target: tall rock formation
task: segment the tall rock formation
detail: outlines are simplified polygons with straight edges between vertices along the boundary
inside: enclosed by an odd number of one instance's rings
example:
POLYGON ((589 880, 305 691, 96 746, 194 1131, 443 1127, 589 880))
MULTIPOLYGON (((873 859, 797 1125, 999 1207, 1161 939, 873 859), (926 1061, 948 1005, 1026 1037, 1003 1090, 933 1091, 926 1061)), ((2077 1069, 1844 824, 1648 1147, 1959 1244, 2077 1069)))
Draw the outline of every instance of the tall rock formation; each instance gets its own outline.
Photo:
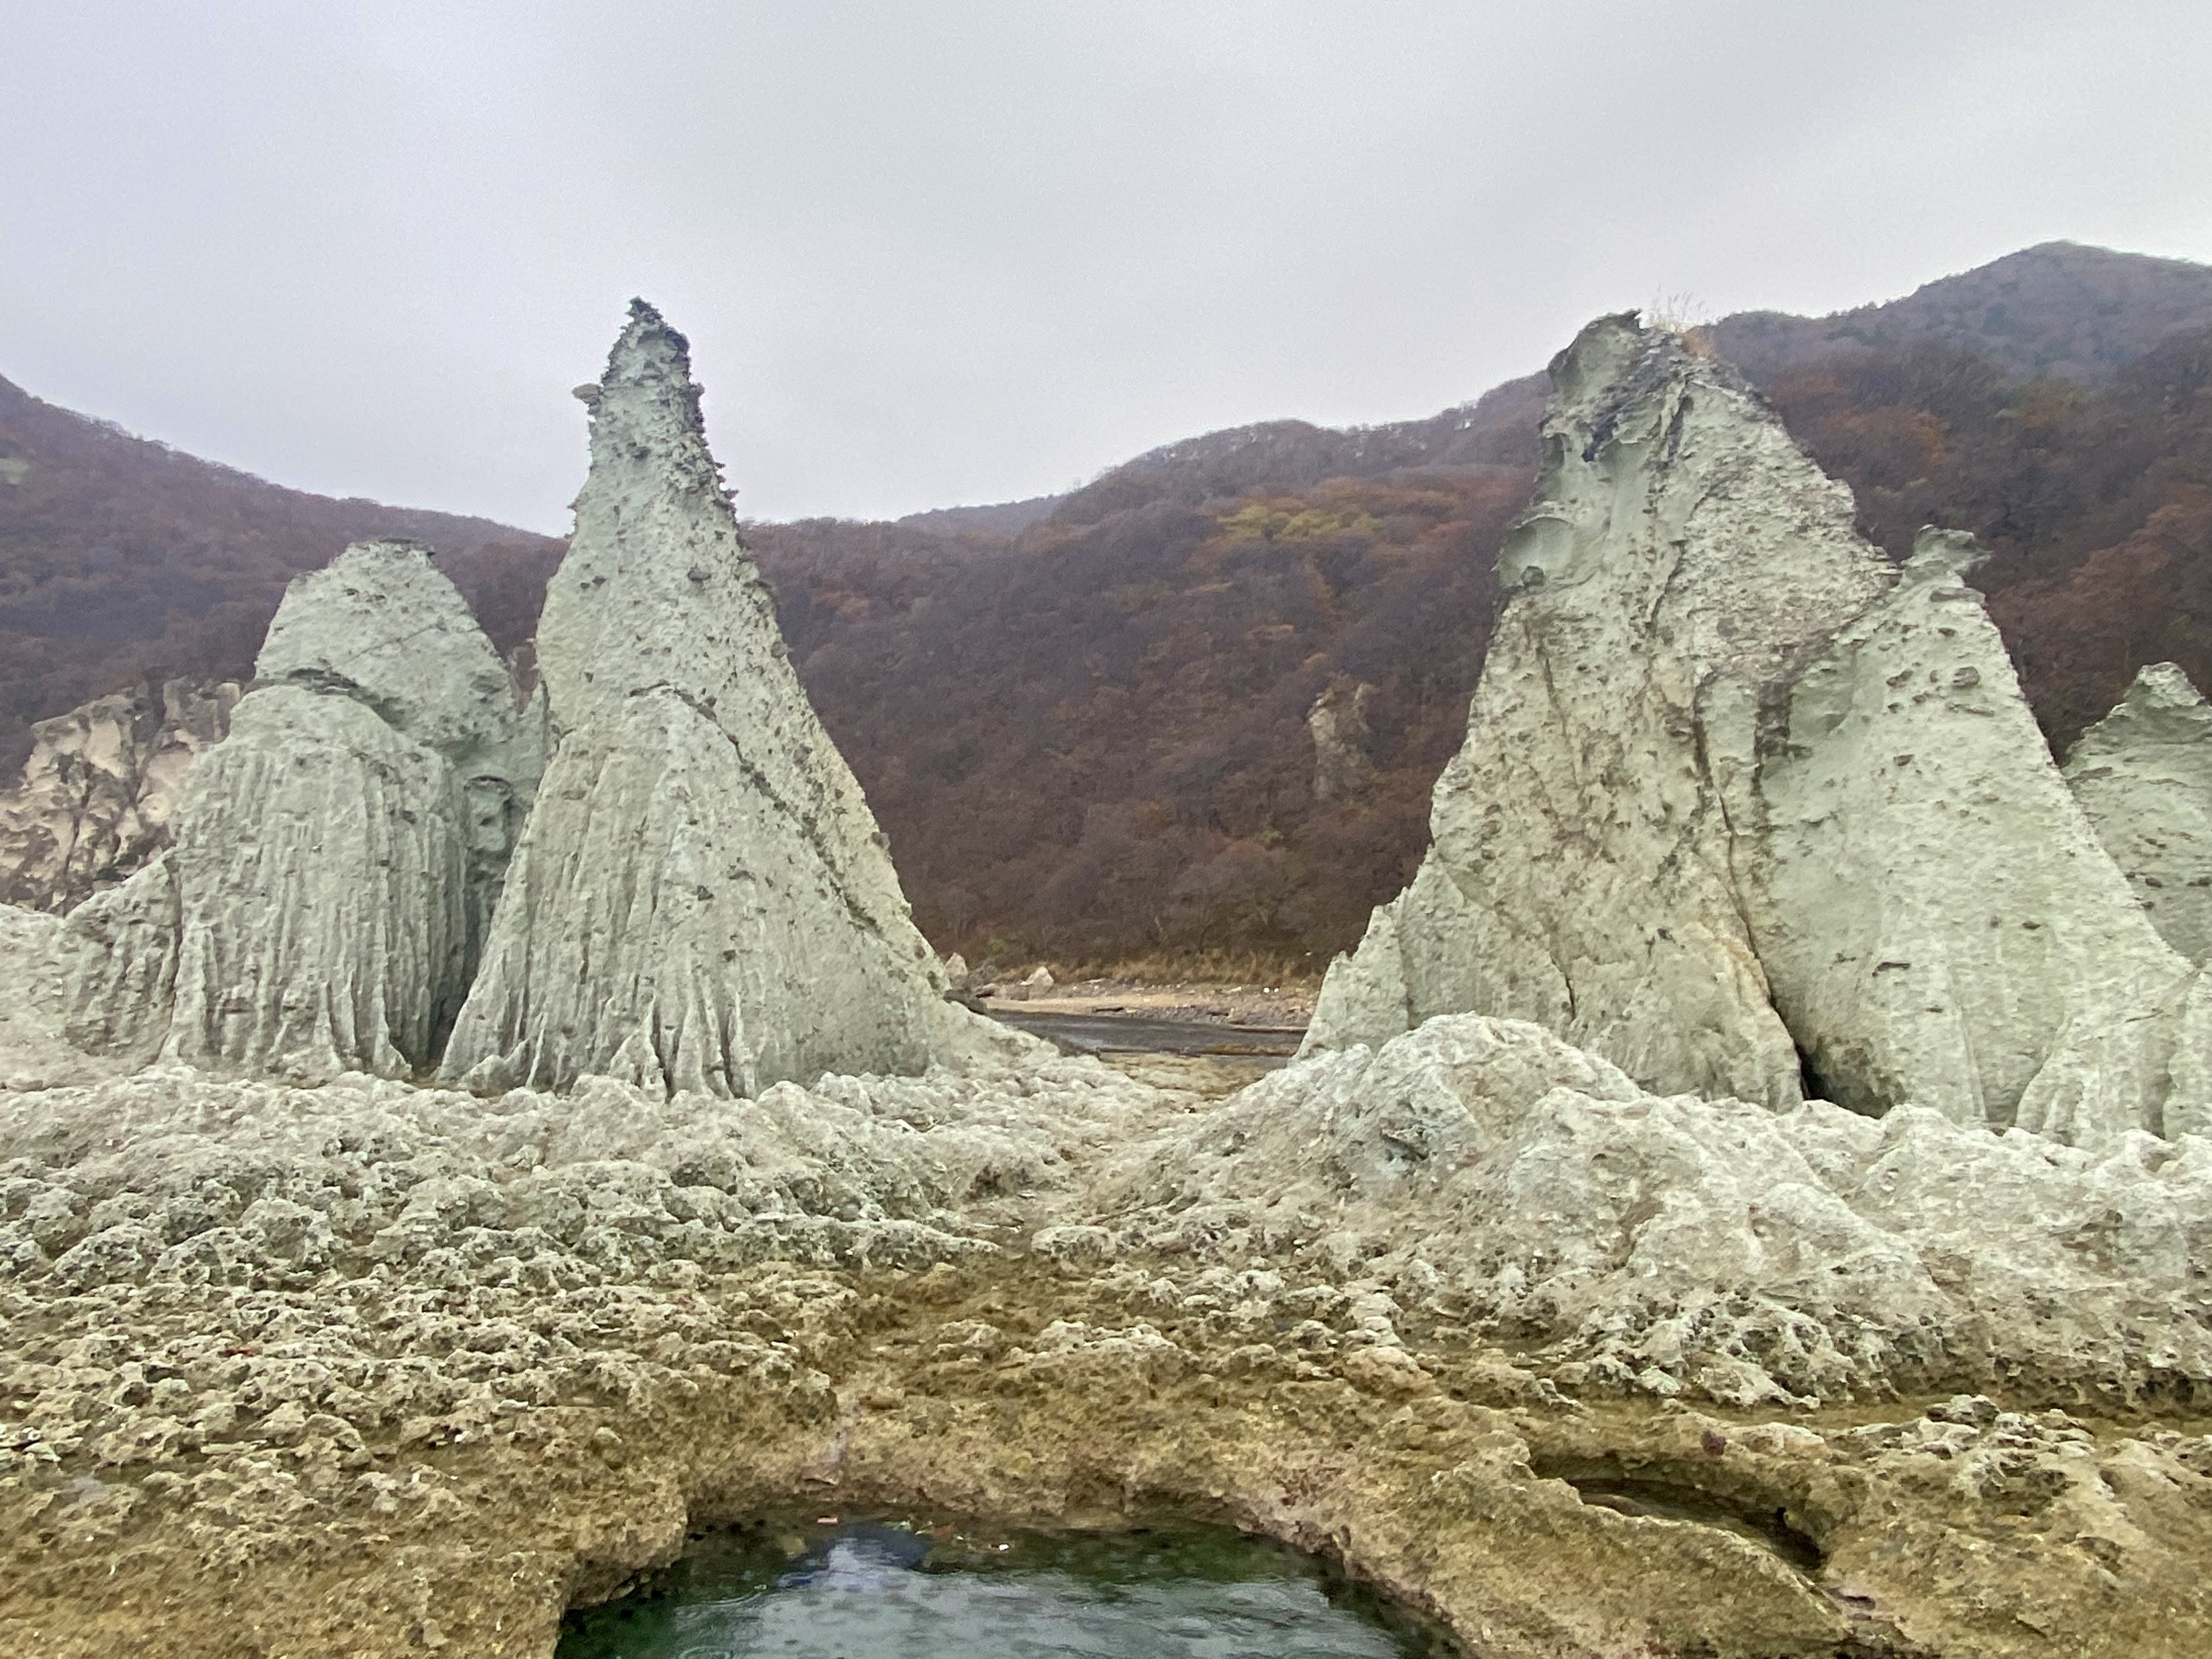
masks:
POLYGON ((105 696, 33 727, 33 746, 16 787, 0 793, 0 902, 64 914, 96 891, 118 884, 169 843, 170 826, 186 770, 197 756, 222 740, 241 690, 235 684, 209 684, 172 679, 105 696))
POLYGON ((1864 1111, 1909 1101, 1962 1121, 2019 1125, 2080 1144, 2106 1144, 2130 1127, 2160 1127, 2170 1050, 2194 968, 2160 939, 2054 766, 1996 629, 1964 577, 1982 556, 1968 536, 1924 530, 1895 590, 1850 623, 1792 686, 1777 728, 1763 735, 1755 803, 1738 796, 1730 815, 1744 829, 1740 897, 1780 1012, 1827 1097, 1864 1111))
POLYGON ((838 1072, 915 1072, 992 1041, 978 1019, 945 1000, 941 971, 910 918, 887 851, 854 779, 820 725, 788 661, 769 592, 738 537, 734 512, 707 446, 685 340, 641 301, 613 349, 604 380, 578 392, 592 410, 591 462, 568 556, 550 587, 538 637, 538 661, 557 744, 508 875, 483 963, 452 1038, 443 1072, 477 1088, 564 1085, 583 1073, 607 1074, 652 1088, 746 1096, 775 1081, 838 1072))
POLYGON ((326 568, 296 579, 271 623, 252 689, 234 710, 229 737, 191 769, 176 817, 176 846, 122 886, 78 908, 67 926, 81 945, 71 1033, 82 1048, 127 1054, 156 1045, 162 1058, 200 1066, 319 1080, 351 1069, 404 1077, 435 1065, 474 969, 473 907, 488 912, 503 869, 512 799, 530 800, 540 763, 536 721, 453 586, 411 543, 358 544, 326 568))
POLYGON ((2212 955, 2212 709, 2177 665, 2163 663, 2144 667, 2108 717, 2082 733, 2066 758, 2064 777, 2160 934, 2175 949, 2198 964, 2212 955))
POLYGON ((1962 584, 1972 543, 1932 532, 1901 574, 1855 533, 1849 492, 1821 474, 1736 375, 1666 333, 1616 317, 1594 323, 1557 362, 1537 500, 1506 542, 1499 573, 1510 594, 1472 707, 1468 742, 1436 786, 1431 853, 1412 886, 1376 914, 1358 951, 1331 966, 1308 1039, 1308 1051, 1377 1042, 1441 1012, 1530 1018, 1614 1062, 1646 1087, 1787 1105, 1806 1087, 1867 1111, 1913 1101, 1964 1121, 2020 1125, 2088 1144, 2161 1124, 2176 1038, 2212 1018, 2184 1012, 2193 970, 2156 936, 2056 770, 1978 594, 1962 584))
POLYGON ((1740 379, 1628 315, 1593 323, 1557 361, 1535 502, 1510 535, 1498 568, 1509 594, 1472 706, 1468 741, 1436 786, 1429 865, 1322 992, 1309 1047, 1380 1042, 1436 1013, 1469 1011, 1535 1021, 1618 1064, 1649 1087, 1787 1105, 1799 1097, 1799 1066, 1735 900, 1734 842, 1720 778, 1755 764, 1749 749, 1716 750, 1705 711, 1711 698, 1773 696, 1839 626, 1887 590, 1893 573, 1853 532, 1849 492, 1819 472, 1740 379))

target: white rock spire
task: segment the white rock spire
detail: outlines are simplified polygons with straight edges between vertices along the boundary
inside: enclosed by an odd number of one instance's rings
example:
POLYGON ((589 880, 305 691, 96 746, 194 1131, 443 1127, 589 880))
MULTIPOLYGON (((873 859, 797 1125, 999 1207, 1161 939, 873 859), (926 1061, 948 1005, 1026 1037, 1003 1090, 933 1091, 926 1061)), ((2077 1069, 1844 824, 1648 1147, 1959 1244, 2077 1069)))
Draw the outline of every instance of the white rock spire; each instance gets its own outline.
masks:
POLYGON ((1788 1105, 1806 1088, 1868 1112, 1912 1102, 1964 1121, 2021 1126, 2082 1145, 2212 1119, 2212 994, 2189 995, 2194 967, 2160 939, 2054 767, 1996 632, 1962 574, 1978 556, 1968 538, 1929 531, 1901 574, 1854 530, 1849 491, 1821 473, 1739 376, 1667 333, 1620 317, 1594 322, 1557 361, 1537 496, 1500 556, 1505 605, 1472 706, 1468 741, 1436 787, 1431 852, 1413 884, 1376 914, 1358 952, 1332 965, 1307 1042, 1310 1051, 1377 1042, 1441 1012, 1530 1018, 1616 1063, 1646 1088, 1788 1105))
POLYGON ((511 870, 479 976, 455 1030, 443 1070, 477 1088, 563 1085, 586 1073, 610 1074, 650 1087, 745 1095, 781 1079, 811 1079, 823 1072, 912 1072, 1004 1040, 945 999, 940 969, 916 928, 861 791, 809 705, 705 439, 684 338, 638 301, 598 384, 578 392, 592 410, 591 463, 568 553, 548 590, 537 653, 557 746, 511 870))

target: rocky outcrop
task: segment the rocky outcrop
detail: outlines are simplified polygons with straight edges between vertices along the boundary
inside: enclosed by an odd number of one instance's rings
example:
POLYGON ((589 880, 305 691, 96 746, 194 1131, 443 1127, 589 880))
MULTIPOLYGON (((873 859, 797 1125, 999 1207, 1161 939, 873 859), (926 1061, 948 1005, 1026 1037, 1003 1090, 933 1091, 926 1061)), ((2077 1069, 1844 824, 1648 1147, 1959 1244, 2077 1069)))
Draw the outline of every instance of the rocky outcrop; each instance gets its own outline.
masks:
POLYGON ((1534 1026, 1466 1017, 1292 1068, 1218 1108, 1135 1085, 1094 1060, 775 1086, 742 1103, 590 1080, 563 1097, 520 1091, 500 1101, 356 1076, 311 1090, 161 1068, 93 1086, 0 1097, 0 1242, 10 1318, 0 1353, 0 1646, 64 1659, 222 1652, 246 1605, 270 1651, 543 1659, 571 1600, 603 1597, 711 1525, 854 1512, 1078 1528, 1211 1515, 1314 1549, 1437 1617, 1466 1650, 1513 1659, 1624 1656, 2186 1654, 2212 1641, 2212 1441, 2196 1436, 2212 1370, 2197 1306, 2212 1234, 2212 1144, 2133 1138, 2107 1158, 1905 1110, 1879 1124, 1841 1110, 1658 1098, 1534 1026))
POLYGON ((328 568, 295 580, 272 623, 252 690, 233 711, 229 737, 191 769, 175 817, 176 846, 129 881, 81 907, 70 918, 72 1039, 88 1053, 316 1080, 356 1070, 403 1077, 434 1066, 471 977, 482 916, 495 900, 517 810, 534 792, 541 749, 536 712, 525 705, 453 586, 411 543, 356 544, 328 568))
POLYGON ((387 540, 352 546, 329 567, 296 580, 273 619, 256 666, 257 684, 292 684, 347 696, 368 707, 389 726, 442 757, 459 787, 465 847, 470 975, 545 764, 546 731, 542 700, 522 704, 513 679, 455 586, 431 566, 428 550, 409 542, 387 540))
POLYGON ((96 891, 116 885, 166 846, 185 771, 198 755, 222 740, 241 690, 234 684, 206 684, 173 679, 108 695, 33 727, 34 745, 15 787, 0 793, 0 902, 62 914, 96 891))
POLYGON ((1375 687, 1340 674, 1335 675, 1307 714, 1307 723, 1315 749, 1314 797, 1316 801, 1352 800, 1363 797, 1373 787, 1374 771, 1367 707, 1375 687))
POLYGON ((1777 1006, 1829 1097, 1866 1111, 1907 1100, 1966 1123, 2018 1124, 2079 1144, 2111 1145, 2129 1128, 2160 1127, 2169 1053, 2194 968, 2160 939, 2054 767, 1998 634, 1964 578, 1980 556, 1969 537, 1924 531, 1896 589, 1843 629, 1790 690, 1784 723, 1764 740, 1755 799, 1731 806, 1749 833, 1738 859, 1743 902, 1777 1006))
POLYGON ((880 831, 791 669, 768 589, 738 538, 733 511, 706 443, 684 339, 639 301, 599 383, 579 392, 592 410, 592 461, 568 555, 548 591, 536 655, 557 745, 511 869, 483 966, 445 1056, 444 1074, 482 1089, 565 1085, 588 1073, 649 1086, 733 1095, 828 1071, 913 1072, 1005 1039, 947 1000, 938 962, 912 923, 880 831))
POLYGON ((1579 1386, 1699 1395, 1745 1406, 1932 1386, 1996 1386, 1995 1354, 2012 1379, 2066 1375, 2119 1394, 2143 1386, 2142 1354, 2154 1350, 2186 1374, 2212 1380, 2212 1341, 2193 1310, 2195 1277, 2212 1265, 2198 1227, 2212 1220, 2212 1142, 2189 1141, 2179 1153, 2138 1132, 2103 1154, 1957 1124, 1926 1109, 1898 1109, 1880 1122, 1820 1102, 1778 1114, 1737 1102, 1653 1097, 1613 1066, 1530 1024, 1442 1017, 1372 1051, 1361 1046, 1278 1072, 1202 1119, 1125 1155, 1102 1180, 1091 1208, 1119 1218, 1127 1246, 1168 1254, 1304 1251, 1376 1275, 1426 1278, 1481 1328, 1510 1330, 1579 1386), (2115 1274, 2129 1285, 2130 1324, 2115 1323, 2103 1294, 2115 1274))
POLYGON ((1507 541, 1499 571, 1510 593, 1473 705, 1468 742, 1436 787, 1432 850, 1412 887, 1376 915, 1359 951, 1331 967, 1306 1052, 1381 1042, 1437 1014, 1468 1011, 1530 1019, 1614 1061, 1644 1087, 1790 1106, 1805 1088, 1869 1113, 1913 1102, 1964 1122, 2019 1125, 2092 1146, 2195 1110, 2198 1015, 2187 1006, 2193 967, 2158 939, 2051 763, 1996 630, 1962 577, 1976 556, 1968 538, 1929 532, 1900 575, 1854 532, 1849 494, 1823 477, 1733 374, 1665 334, 1615 318, 1593 325, 1558 362, 1539 498, 1507 541))
MULTIPOLYGON (((1619 316, 1593 324, 1557 362, 1536 501, 1510 536, 1498 568, 1509 594, 1471 710, 1468 738, 1434 793, 1432 868, 1396 906, 1389 930, 1400 957, 1431 963, 1425 975, 1403 975, 1407 1020, 1464 1008, 1538 1022, 1614 1060, 1648 1086, 1788 1105, 1800 1097, 1800 1065, 1777 1015, 1735 897, 1734 840, 1717 776, 1756 757, 1714 749, 1705 705, 1724 686, 1756 698, 1780 690, 1833 631, 1887 589, 1887 564, 1853 532, 1849 493, 1820 473, 1744 384, 1665 334, 1619 316)), ((1395 1035, 1390 970, 1370 956, 1332 973, 1316 1009, 1310 1050, 1395 1035)))
POLYGON ((2201 964, 2212 954, 2212 709, 2177 665, 2165 662, 2143 668, 2109 716, 2084 732, 2067 756, 2063 775, 2103 843, 2160 934, 2176 951, 2201 964))

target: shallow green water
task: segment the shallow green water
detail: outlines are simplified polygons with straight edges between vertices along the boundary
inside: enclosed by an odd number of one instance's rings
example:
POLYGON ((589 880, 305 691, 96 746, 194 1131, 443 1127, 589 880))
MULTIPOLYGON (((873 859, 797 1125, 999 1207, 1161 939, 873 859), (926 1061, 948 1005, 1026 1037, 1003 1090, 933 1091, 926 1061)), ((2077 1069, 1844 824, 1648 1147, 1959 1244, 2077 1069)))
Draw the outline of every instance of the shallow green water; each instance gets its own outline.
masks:
POLYGON ((1282 1547, 1218 1528, 1180 1527, 1121 1534, 962 1535, 949 1528, 853 1522, 774 1527, 717 1534, 698 1541, 675 1567, 623 1601, 570 1614, 555 1659, 1400 1659, 1429 1650, 1417 1638, 1387 1628, 1376 1608, 1333 1591, 1317 1564, 1282 1547))

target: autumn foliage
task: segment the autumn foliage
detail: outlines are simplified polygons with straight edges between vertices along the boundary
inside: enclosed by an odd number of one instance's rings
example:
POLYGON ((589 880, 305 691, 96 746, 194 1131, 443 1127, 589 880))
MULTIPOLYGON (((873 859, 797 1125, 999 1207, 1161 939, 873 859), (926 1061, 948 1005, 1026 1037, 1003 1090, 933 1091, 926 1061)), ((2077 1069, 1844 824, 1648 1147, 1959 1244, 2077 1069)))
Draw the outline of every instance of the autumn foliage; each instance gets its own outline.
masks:
MULTIPOLYGON (((1148 957, 1235 951, 1320 963, 1358 938, 1370 908, 1404 884, 1425 845, 1428 789, 1460 741, 1498 600, 1492 560, 1533 480, 1543 383, 1534 376, 1428 420, 1337 433, 1290 421, 1206 435, 1146 454, 1060 500, 945 512, 894 525, 823 520, 748 526, 805 684, 876 808, 921 926, 939 945, 975 956, 1148 957), (1307 711, 1331 684, 1365 684, 1373 781, 1355 797, 1316 800, 1307 711)), ((1752 313, 1712 325, 1706 342, 1761 386, 1819 462, 1854 487, 1866 532, 1896 553, 1926 521, 1974 530, 1992 550, 1981 576, 2040 720, 2059 745, 2111 707, 2140 665, 2170 658, 2212 686, 2212 269, 2052 244, 1936 284, 1905 300, 1820 320, 1752 313)), ((559 544, 485 523, 287 492, 52 410, 0 383, 0 763, 19 757, 25 723, 143 676, 241 674, 285 581, 362 534, 412 534, 432 543, 503 649, 527 641, 559 544)))

